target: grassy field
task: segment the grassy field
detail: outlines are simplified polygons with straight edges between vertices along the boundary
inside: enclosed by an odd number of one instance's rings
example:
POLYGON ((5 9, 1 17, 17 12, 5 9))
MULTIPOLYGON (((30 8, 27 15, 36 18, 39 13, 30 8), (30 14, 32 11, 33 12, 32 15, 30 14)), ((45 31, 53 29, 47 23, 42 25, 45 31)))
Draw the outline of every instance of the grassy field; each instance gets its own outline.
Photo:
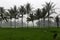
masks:
POLYGON ((56 29, 58 28, 27 28, 29 29, 25 28, 19 28, 15 29, 14 27, 14 29, 10 28, 0 28, 0 40, 53 40, 53 32, 51 32, 56 30, 58 34, 57 39, 58 40, 60 40, 60 28, 56 29))

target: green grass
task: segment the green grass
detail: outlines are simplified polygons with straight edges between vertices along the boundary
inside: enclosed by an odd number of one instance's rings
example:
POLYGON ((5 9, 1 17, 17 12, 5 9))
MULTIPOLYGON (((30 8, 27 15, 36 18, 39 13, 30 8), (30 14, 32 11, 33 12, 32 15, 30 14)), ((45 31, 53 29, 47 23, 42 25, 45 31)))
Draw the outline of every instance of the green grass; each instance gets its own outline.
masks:
POLYGON ((27 28, 29 29, 25 28, 19 28, 15 29, 9 28, 0 28, 0 40, 53 40, 53 32, 51 32, 55 30, 58 31, 58 35, 57 40, 60 40, 60 28, 56 29, 58 28, 27 28))

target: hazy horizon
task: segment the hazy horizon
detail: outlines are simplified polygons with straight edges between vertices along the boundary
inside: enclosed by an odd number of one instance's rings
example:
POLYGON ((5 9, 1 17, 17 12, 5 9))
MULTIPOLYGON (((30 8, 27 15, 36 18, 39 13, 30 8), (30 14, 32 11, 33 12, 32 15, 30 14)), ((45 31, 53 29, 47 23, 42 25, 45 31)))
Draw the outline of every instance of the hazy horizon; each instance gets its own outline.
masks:
MULTIPOLYGON (((29 3, 32 5, 30 6, 34 8, 32 9, 41 8, 42 8, 42 5, 46 3, 44 2, 51 2, 49 1, 54 2, 55 5, 56 3, 56 7, 54 8, 60 8, 60 0, 0 0, 0 7, 4 7, 6 9, 10 9, 11 6, 12 8, 15 4, 17 7, 20 7, 20 5, 24 5, 24 6, 28 3, 29 3)), ((58 9, 55 11, 59 14, 60 13, 60 9, 58 9)), ((51 14, 55 17, 57 15, 55 14, 51 14)), ((24 18, 24 21, 26 21, 26 18, 24 18)))
POLYGON ((59 8, 60 4, 60 1, 58 0, 59 1, 55 0, 0 0, 0 7, 5 7, 3 8, 7 9, 14 6, 15 4, 18 8, 20 5, 26 5, 26 3, 30 3, 32 7, 37 8, 41 8, 43 3, 44 5, 45 3, 46 2, 50 2, 48 1, 54 2, 55 5, 56 3, 56 8, 59 8))

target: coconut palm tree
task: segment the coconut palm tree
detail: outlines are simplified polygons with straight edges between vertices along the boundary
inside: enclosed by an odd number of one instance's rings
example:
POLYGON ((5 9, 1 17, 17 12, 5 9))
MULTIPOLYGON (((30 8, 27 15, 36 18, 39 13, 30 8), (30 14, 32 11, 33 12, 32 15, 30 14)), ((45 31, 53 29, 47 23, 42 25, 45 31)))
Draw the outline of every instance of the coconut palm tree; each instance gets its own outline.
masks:
MULTIPOLYGON (((0 7, 0 20, 2 25, 3 14, 4 12, 3 9, 4 11, 3 7, 0 7)), ((0 26, 1 28, 1 24, 0 26)))
POLYGON ((34 17, 35 17, 33 13, 32 12, 29 16, 28 18, 27 16, 27 21, 32 21, 33 25, 34 28, 34 19, 35 21, 34 17))
POLYGON ((0 7, 0 20, 2 25, 2 20, 5 18, 3 16, 5 11, 3 7, 0 7))
MULTIPOLYGON (((39 9, 35 12, 37 13, 35 14, 37 19, 40 20, 38 19, 43 18, 45 24, 45 17, 47 12, 45 8, 41 8, 43 9, 39 9)), ((43 24, 44 26, 46 25, 44 24, 43 24)), ((39 20, 39 22, 40 22, 40 21, 39 20)))
POLYGON ((59 17, 57 15, 55 19, 57 20, 55 20, 57 24, 57 28, 59 28, 59 17))
MULTIPOLYGON (((37 17, 35 18, 39 20, 40 23, 40 18, 42 18, 41 12, 42 14, 41 9, 38 8, 36 11, 35 16, 37 17)), ((40 26, 40 25, 39 24, 39 26, 40 26)))
POLYGON ((19 12, 21 16, 19 17, 22 18, 22 28, 23 26, 23 15, 26 14, 26 10, 24 6, 22 6, 19 8, 19 12))
MULTIPOLYGON (((18 19, 16 17, 18 13, 16 6, 13 7, 15 8, 8 9, 10 16, 11 21, 12 19, 13 18, 18 19)), ((16 22, 15 24, 15 29, 16 27, 16 22)), ((11 25, 12 25, 12 24, 11 23, 11 25)))
POLYGON ((48 27, 49 25, 49 16, 54 13, 57 13, 53 10, 55 10, 54 7, 55 9, 55 4, 52 3, 54 2, 49 2, 48 4, 47 1, 45 6, 47 13, 46 12, 47 16, 45 17, 48 17, 48 27))
MULTIPOLYGON (((27 3, 25 9, 26 7, 27 18, 29 15, 30 14, 31 14, 32 9, 30 3, 27 3)), ((28 20, 27 22, 27 28, 28 26, 28 20)))
MULTIPOLYGON (((12 7, 11 9, 8 9, 10 16, 9 14, 10 18, 9 17, 10 21, 13 20, 12 19, 13 11, 12 7)), ((12 22, 11 22, 10 22, 10 26, 12 26, 12 22)))
POLYGON ((43 25, 45 26, 45 20, 47 11, 46 10, 44 6, 42 9, 42 15, 41 13, 44 23, 43 25))
POLYGON ((0 20, 2 25, 2 21, 5 20, 7 22, 8 22, 7 17, 5 14, 6 12, 4 8, 2 7, 0 7, 0 20))
POLYGON ((16 27, 16 19, 19 19, 17 18, 18 12, 18 10, 15 4, 13 11, 14 9, 14 17, 12 18, 15 18, 15 29, 16 27))

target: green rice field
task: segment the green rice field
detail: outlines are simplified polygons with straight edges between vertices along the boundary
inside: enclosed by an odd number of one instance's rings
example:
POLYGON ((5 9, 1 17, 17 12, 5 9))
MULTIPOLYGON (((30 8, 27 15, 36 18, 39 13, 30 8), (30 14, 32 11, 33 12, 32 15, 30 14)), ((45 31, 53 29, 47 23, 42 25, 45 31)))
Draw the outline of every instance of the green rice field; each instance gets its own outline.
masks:
POLYGON ((60 40, 60 28, 0 28, 0 40, 53 40, 53 33, 54 35, 53 31, 57 31, 58 35, 56 40, 60 40))

